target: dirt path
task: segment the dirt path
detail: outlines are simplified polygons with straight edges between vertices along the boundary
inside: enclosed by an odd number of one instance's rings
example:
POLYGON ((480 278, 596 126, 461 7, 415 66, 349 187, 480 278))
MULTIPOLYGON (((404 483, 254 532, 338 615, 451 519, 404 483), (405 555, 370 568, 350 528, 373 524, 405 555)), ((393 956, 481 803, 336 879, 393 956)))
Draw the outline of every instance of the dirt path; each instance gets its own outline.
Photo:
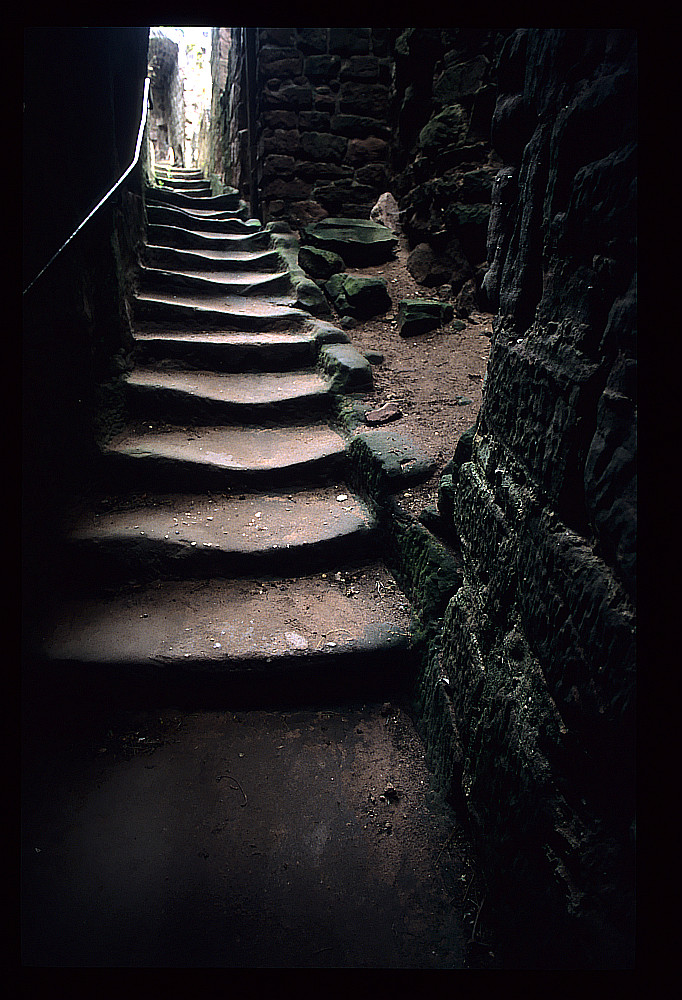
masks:
POLYGON ((433 790, 422 745, 406 712, 395 704, 264 712, 104 712, 62 721, 55 714, 24 730, 22 941, 24 965, 46 967, 423 968, 496 968, 496 953, 483 920, 476 920, 485 891, 460 826, 433 790))
POLYGON ((385 361, 373 367, 375 391, 363 400, 377 407, 387 402, 397 403, 403 416, 387 426, 405 433, 430 456, 438 461, 438 468, 430 482, 402 494, 406 507, 417 515, 425 506, 436 502, 440 470, 452 457, 460 435, 475 422, 481 403, 483 382, 488 361, 493 315, 488 313, 473 313, 466 321, 465 330, 454 329, 452 321, 440 330, 404 339, 397 331, 398 302, 403 298, 441 298, 439 290, 427 288, 415 282, 406 267, 409 250, 405 238, 401 237, 396 258, 387 264, 359 269, 348 269, 350 273, 381 276, 386 280, 393 303, 393 309, 384 316, 357 324, 347 331, 354 346, 361 352, 376 351, 383 355, 385 361), (462 405, 455 402, 458 397, 471 401, 462 405))

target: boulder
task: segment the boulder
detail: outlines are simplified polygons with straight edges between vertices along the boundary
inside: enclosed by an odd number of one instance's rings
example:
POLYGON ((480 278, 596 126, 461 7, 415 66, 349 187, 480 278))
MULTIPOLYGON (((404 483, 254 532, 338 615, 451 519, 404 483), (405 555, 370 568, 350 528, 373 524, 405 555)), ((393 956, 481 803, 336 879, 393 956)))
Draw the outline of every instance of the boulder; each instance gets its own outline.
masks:
POLYGON ((301 244, 312 246, 339 254, 347 266, 359 267, 382 263, 391 258, 397 245, 397 238, 391 230, 370 220, 358 218, 336 218, 325 218, 304 228, 301 239, 301 244))
POLYGON ((441 258, 437 257, 430 245, 426 243, 420 243, 409 254, 406 265, 409 272, 417 283, 429 286, 437 286, 449 281, 452 273, 452 267, 441 258))
POLYGON ((399 211, 399 207, 393 195, 389 192, 384 192, 379 198, 377 202, 372 209, 370 215, 370 220, 375 222, 385 227, 395 233, 400 232, 399 211))
POLYGON ((299 249, 298 261, 305 272, 315 279, 328 280, 334 274, 345 270, 345 265, 341 257, 333 252, 321 250, 317 248, 304 246, 299 249))
POLYGON ((392 305, 385 280, 375 277, 369 277, 336 273, 326 282, 324 287, 337 311, 343 316, 349 316, 355 319, 367 319, 387 312, 392 305))
POLYGON ((412 299, 399 301, 398 318, 398 331, 401 336, 406 337, 420 334, 441 327, 453 317, 453 310, 452 306, 439 300, 419 299, 412 299))

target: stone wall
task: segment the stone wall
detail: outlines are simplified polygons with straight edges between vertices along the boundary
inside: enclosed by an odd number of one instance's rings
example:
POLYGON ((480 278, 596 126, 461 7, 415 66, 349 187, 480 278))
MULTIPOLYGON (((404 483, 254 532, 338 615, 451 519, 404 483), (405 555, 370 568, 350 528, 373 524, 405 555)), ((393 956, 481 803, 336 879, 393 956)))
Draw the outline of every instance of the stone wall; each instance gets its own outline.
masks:
POLYGON ((211 57, 213 136, 209 173, 225 186, 235 188, 248 198, 249 172, 246 98, 246 66, 243 28, 221 28, 212 28, 212 53, 211 57))
MULTIPOLYGON (((116 430, 122 404, 121 373, 127 367, 132 338, 129 306, 144 220, 142 185, 144 166, 141 162, 120 190, 93 217, 23 298, 22 471, 24 604, 26 634, 31 637, 31 611, 50 587, 61 583, 51 578, 55 518, 91 485, 97 469, 98 443, 116 430)), ((132 159, 138 132, 147 59, 148 28, 40 28, 25 32, 24 128, 23 133, 24 217, 23 238, 25 287, 121 175, 132 159), (57 158, 44 154, 57 135, 65 152, 57 158)))
POLYGON ((185 107, 183 82, 178 63, 179 50, 177 44, 155 29, 156 33, 149 40, 148 68, 151 84, 152 101, 153 105, 150 114, 150 137, 154 150, 156 161, 164 161, 170 159, 173 164, 184 166, 185 133, 185 107))
MULTIPOLYGON (((368 217, 371 209, 388 184, 390 144, 391 29, 349 28, 260 28, 257 41, 257 155, 263 220, 286 219, 295 227, 326 216, 368 217)), ((229 145, 238 170, 231 182, 247 194, 248 154, 237 142, 236 109, 244 92, 243 72, 244 40, 232 28, 232 53, 227 97, 229 145)))
POLYGON ((440 768, 454 795, 463 791, 467 809, 509 898, 522 900, 518 912, 537 916, 540 938, 565 920, 561 954, 546 959, 606 968, 630 963, 634 954, 635 801, 634 796, 636 457, 636 38, 626 29, 520 29, 507 38, 500 60, 492 139, 503 166, 494 180, 485 288, 497 310, 483 401, 470 453, 442 481, 439 504, 443 518, 462 551, 463 584, 446 610, 441 642, 433 644, 421 694, 425 718, 440 748, 440 768))
POLYGON ((467 29, 409 28, 400 30, 394 45, 395 122, 392 165, 392 191, 400 204, 402 226, 413 250, 407 265, 415 280, 426 286, 449 286, 442 290, 454 298, 457 315, 467 315, 474 307, 488 305, 480 293, 487 260, 486 243, 493 181, 502 163, 490 143, 491 120, 495 105, 497 57, 510 29, 467 29))

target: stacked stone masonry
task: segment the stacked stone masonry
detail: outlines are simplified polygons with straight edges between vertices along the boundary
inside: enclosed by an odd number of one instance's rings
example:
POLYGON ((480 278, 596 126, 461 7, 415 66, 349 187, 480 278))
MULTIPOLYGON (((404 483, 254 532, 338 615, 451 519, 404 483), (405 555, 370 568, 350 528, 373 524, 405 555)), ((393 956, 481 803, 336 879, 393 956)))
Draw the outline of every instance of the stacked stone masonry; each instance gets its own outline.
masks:
POLYGON ((257 35, 257 118, 261 126, 258 141, 258 172, 264 221, 284 218, 296 227, 326 216, 366 217, 388 183, 390 147, 390 90, 392 62, 389 53, 389 29, 349 28, 261 28, 257 35))

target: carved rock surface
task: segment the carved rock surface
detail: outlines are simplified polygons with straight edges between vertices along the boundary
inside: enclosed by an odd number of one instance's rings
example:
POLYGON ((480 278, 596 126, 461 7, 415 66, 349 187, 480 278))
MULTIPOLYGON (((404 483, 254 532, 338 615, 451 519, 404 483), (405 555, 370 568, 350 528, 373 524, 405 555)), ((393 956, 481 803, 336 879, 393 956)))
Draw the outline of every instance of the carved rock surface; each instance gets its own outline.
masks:
MULTIPOLYGON (((499 92, 491 137, 505 163, 493 183, 484 292, 497 311, 482 405, 468 458, 443 477, 441 509, 461 547, 464 565, 462 588, 448 606, 439 665, 454 692, 450 704, 461 749, 461 779, 469 812, 488 844, 496 843, 500 876, 511 892, 523 886, 544 922, 543 935, 580 925, 580 961, 593 968, 630 967, 634 952, 634 804, 636 460, 637 420, 636 373, 636 34, 628 29, 520 29, 508 37, 498 64, 499 92)), ((424 688, 425 705, 436 713, 438 701, 424 688)))

